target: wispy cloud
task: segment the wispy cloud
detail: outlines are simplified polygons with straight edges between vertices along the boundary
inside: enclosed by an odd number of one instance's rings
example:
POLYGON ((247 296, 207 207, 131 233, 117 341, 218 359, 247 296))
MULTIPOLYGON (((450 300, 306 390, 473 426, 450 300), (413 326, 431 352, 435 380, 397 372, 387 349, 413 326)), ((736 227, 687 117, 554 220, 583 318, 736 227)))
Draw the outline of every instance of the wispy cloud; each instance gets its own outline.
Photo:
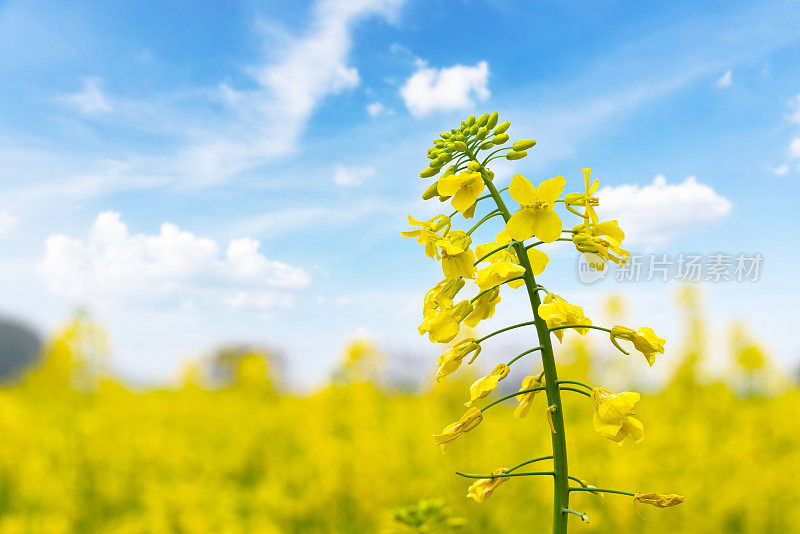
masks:
POLYGON ((335 184, 342 187, 356 187, 362 185, 366 179, 374 175, 375 169, 371 167, 346 167, 342 165, 338 165, 335 171, 333 179, 335 184))
POLYGON ((723 75, 719 77, 715 83, 716 86, 720 88, 726 88, 732 86, 732 70, 727 70, 723 75))
POLYGON ((81 112, 90 115, 109 112, 112 111, 112 107, 101 88, 101 79, 97 77, 87 77, 82 80, 83 85, 81 90, 77 92, 60 96, 58 99, 75 108, 81 112))
POLYGON ((4 209, 0 209, 0 237, 7 234, 14 230, 17 225, 19 221, 19 217, 16 216, 4 209))

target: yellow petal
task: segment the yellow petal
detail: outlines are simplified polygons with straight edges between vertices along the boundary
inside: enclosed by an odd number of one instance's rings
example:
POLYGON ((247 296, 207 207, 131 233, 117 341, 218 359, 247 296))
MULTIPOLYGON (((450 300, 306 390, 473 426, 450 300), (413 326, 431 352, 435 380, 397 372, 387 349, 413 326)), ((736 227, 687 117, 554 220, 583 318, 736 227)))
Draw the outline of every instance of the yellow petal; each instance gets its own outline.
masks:
POLYGON ((547 242, 552 242, 559 238, 563 229, 561 220, 557 213, 551 209, 544 209, 542 210, 535 210, 532 219, 532 223, 535 236, 542 241, 547 242))
POLYGON ((546 180, 539 185, 536 189, 539 199, 546 202, 551 205, 553 205, 563 191, 566 184, 566 179, 560 175, 559 176, 546 180))
POLYGON ((517 241, 523 241, 533 236, 535 231, 535 223, 537 219, 537 210, 530 208, 522 208, 511 216, 506 225, 506 229, 511 237, 517 241))
POLYGON ((437 189, 439 194, 443 196, 453 196, 460 189, 464 180, 460 175, 450 174, 452 175, 445 176, 439 179, 437 189))
POLYGON ((472 189, 462 187, 456 191, 451 202, 453 209, 454 209, 460 212, 464 212, 474 205, 479 193, 476 195, 472 189))
POLYGON ((527 250, 527 255, 531 266, 532 274, 537 275, 541 274, 545 269, 549 261, 548 255, 532 246, 531 248, 527 250))
POLYGON ((514 200, 521 205, 530 205, 536 202, 537 198, 537 190, 530 181, 520 174, 516 174, 513 178, 509 186, 509 193, 514 200))

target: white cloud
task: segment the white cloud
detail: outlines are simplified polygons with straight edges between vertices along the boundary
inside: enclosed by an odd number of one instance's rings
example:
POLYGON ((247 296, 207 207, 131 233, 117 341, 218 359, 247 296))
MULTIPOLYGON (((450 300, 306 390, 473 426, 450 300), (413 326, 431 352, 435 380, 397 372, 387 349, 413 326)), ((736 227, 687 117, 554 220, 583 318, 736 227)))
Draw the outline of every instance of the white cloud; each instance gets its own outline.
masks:
POLYGON ((795 137, 791 142, 789 148, 789 153, 790 157, 795 158, 800 158, 800 137, 795 137))
POLYGON ((491 95, 488 86, 489 69, 486 61, 482 61, 473 66, 456 65, 451 67, 439 69, 423 66, 409 78, 401 88, 400 93, 408 109, 414 116, 422 117, 436 110, 452 110, 468 108, 474 105, 474 98, 483 101, 491 95))
POLYGON ((789 172, 790 168, 788 164, 783 164, 773 169, 774 174, 778 175, 779 176, 783 176, 787 174, 789 172))
POLYGON ((19 221, 18 217, 10 213, 6 210, 0 208, 0 236, 7 234, 13 231, 19 221))
POLYGON ((164 223, 156 235, 130 234, 118 213, 105 212, 98 215, 86 239, 77 239, 64 235, 54 235, 46 238, 44 257, 37 267, 47 286, 54 293, 80 299, 107 301, 151 301, 166 300, 185 301, 203 297, 211 304, 249 305, 272 304, 286 297, 275 289, 294 289, 309 286, 310 280, 304 269, 268 259, 258 251, 259 241, 247 238, 233 239, 221 257, 219 245, 212 239, 198 237, 169 223, 164 223))
POLYGON ((378 102, 374 102, 367 105, 367 112, 371 117, 375 117, 379 115, 385 111, 385 108, 382 103, 378 102))
POLYGON ((722 88, 728 87, 732 85, 732 70, 727 70, 715 83, 716 86, 722 88))
POLYGON ((347 63, 352 44, 351 27, 361 19, 374 14, 390 20, 404 0, 321 0, 313 5, 308 31, 300 37, 265 27, 265 46, 274 53, 269 60, 249 68, 248 72, 257 84, 257 89, 240 91, 226 84, 220 86, 220 99, 228 104, 234 115, 228 123, 209 131, 206 139, 183 150, 179 158, 179 171, 196 182, 217 182, 242 171, 265 163, 275 156, 293 150, 315 108, 328 96, 357 86, 361 82, 358 70, 347 63))
POLYGON ((96 77, 83 78, 83 86, 81 90, 77 92, 59 97, 60 100, 76 108, 80 111, 87 114, 97 114, 112 111, 112 107, 109 103, 100 86, 102 81, 96 77))
POLYGON ((793 97, 789 102, 789 106, 793 112, 789 119, 792 122, 800 125, 800 94, 793 97))
POLYGON ((344 187, 353 187, 362 185, 364 181, 375 173, 375 169, 371 167, 346 167, 342 165, 338 165, 334 174, 334 180, 335 184, 344 187))
POLYGON ((683 234, 691 232, 703 223, 709 223, 724 217, 732 208, 731 202, 717 193, 709 186, 698 182, 695 177, 688 177, 682 183, 668 184, 663 176, 658 175, 650 185, 641 186, 632 184, 601 188, 597 194, 600 199, 600 207, 598 211, 604 219, 617 219, 626 233, 626 242, 646 243, 650 244, 667 241, 683 234))

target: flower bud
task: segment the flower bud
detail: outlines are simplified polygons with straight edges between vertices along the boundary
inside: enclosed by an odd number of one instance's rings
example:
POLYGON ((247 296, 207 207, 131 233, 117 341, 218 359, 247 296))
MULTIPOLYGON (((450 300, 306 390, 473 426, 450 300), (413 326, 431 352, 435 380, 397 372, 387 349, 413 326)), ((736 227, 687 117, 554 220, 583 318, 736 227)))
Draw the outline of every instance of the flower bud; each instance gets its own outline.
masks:
POLYGON ((485 127, 480 127, 475 136, 476 138, 480 140, 485 138, 488 132, 487 128, 485 127))
POLYGON ((505 121, 505 122, 498 125, 494 130, 494 134, 496 135, 504 133, 510 126, 510 121, 505 121))
POLYGON ((466 126, 467 126, 471 127, 474 123, 475 124, 476 119, 474 115, 469 115, 466 122, 466 126))
POLYGON ((468 169, 473 172, 477 172, 479 170, 480 166, 479 162, 474 161, 470 161, 468 165, 468 169))
POLYGON ((440 132, 440 137, 445 140, 449 138, 452 134, 448 132, 442 132, 441 134, 440 132))
POLYGON ((486 125, 489 119, 489 113, 485 113, 479 117, 478 118, 476 122, 480 128, 486 125))
POLYGON ((431 177, 435 175, 439 172, 439 168, 429 167, 420 172, 420 177, 422 178, 426 178, 431 177))
POLYGON ((430 185, 425 191, 422 196, 423 200, 428 200, 438 195, 437 187, 438 185, 438 180, 430 185))
POLYGON ((495 145, 499 145, 503 144, 508 141, 510 135, 502 133, 501 134, 495 135, 493 139, 492 138, 492 143, 495 145))
POLYGON ((527 152, 523 150, 521 151, 511 150, 513 151, 508 152, 505 156, 507 160, 518 160, 523 158, 527 156, 527 152))
POLYGON ((512 146, 513 150, 518 151, 524 151, 536 145, 536 141, 532 139, 527 139, 523 140, 516 141, 512 146))
POLYGON ((475 124, 470 128, 469 132, 469 136, 472 137, 472 136, 477 135, 476 134, 480 128, 477 124, 475 124))
POLYGON ((454 142, 454 148, 459 151, 463 152, 467 150, 467 145, 462 141, 458 141, 454 142))
POLYGON ((498 117, 499 117, 497 112, 493 112, 490 116, 487 122, 486 127, 486 128, 490 130, 490 129, 494 128, 498 121, 498 117))
POLYGON ((483 150, 487 150, 493 147, 494 146, 492 141, 487 141, 480 145, 480 149, 483 150))

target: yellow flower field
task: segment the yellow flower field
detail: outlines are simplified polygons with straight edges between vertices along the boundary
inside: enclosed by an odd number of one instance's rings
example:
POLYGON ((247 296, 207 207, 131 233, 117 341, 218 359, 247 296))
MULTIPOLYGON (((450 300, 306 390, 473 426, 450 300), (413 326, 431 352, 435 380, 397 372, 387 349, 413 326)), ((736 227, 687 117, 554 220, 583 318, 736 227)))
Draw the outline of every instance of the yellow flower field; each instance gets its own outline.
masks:
MULTIPOLYGON (((436 532, 408 529, 392 521, 392 511, 425 499, 441 499, 463 532, 544 532, 550 526, 551 480, 537 477, 512 478, 496 488, 494 496, 481 505, 465 497, 471 481, 454 475, 456 469, 482 474, 547 453, 550 439, 540 398, 525 419, 514 419, 514 400, 492 410, 479 427, 454 442, 443 456, 430 437, 461 411, 471 378, 456 374, 417 395, 367 381, 376 352, 363 343, 350 346, 336 383, 305 397, 281 393, 268 378, 263 359, 254 354, 241 358, 233 383, 212 390, 199 386, 197 368, 175 389, 138 392, 97 372, 103 337, 80 316, 49 342, 43 366, 33 371, 20 383, 0 389, 0 533, 127 532, 223 533, 278 532, 436 532)), ((738 334, 727 380, 698 384, 695 378, 703 353, 685 349, 683 364, 672 383, 661 392, 642 395, 637 417, 646 422, 646 439, 638 445, 629 441, 621 448, 591 430, 593 407, 583 396, 565 397, 572 471, 591 484, 665 493, 674 488, 687 498, 682 506, 661 510, 639 505, 644 521, 638 517, 630 496, 575 494, 572 504, 591 518, 588 525, 573 517, 575 532, 674 532, 777 533, 800 532, 800 488, 795 479, 800 470, 800 437, 795 420, 800 410, 800 390, 775 379, 758 347, 738 334)), ((568 367, 573 376, 591 375, 585 345, 567 343, 574 360, 568 367)), ((696 315, 686 345, 701 334, 696 315)))

